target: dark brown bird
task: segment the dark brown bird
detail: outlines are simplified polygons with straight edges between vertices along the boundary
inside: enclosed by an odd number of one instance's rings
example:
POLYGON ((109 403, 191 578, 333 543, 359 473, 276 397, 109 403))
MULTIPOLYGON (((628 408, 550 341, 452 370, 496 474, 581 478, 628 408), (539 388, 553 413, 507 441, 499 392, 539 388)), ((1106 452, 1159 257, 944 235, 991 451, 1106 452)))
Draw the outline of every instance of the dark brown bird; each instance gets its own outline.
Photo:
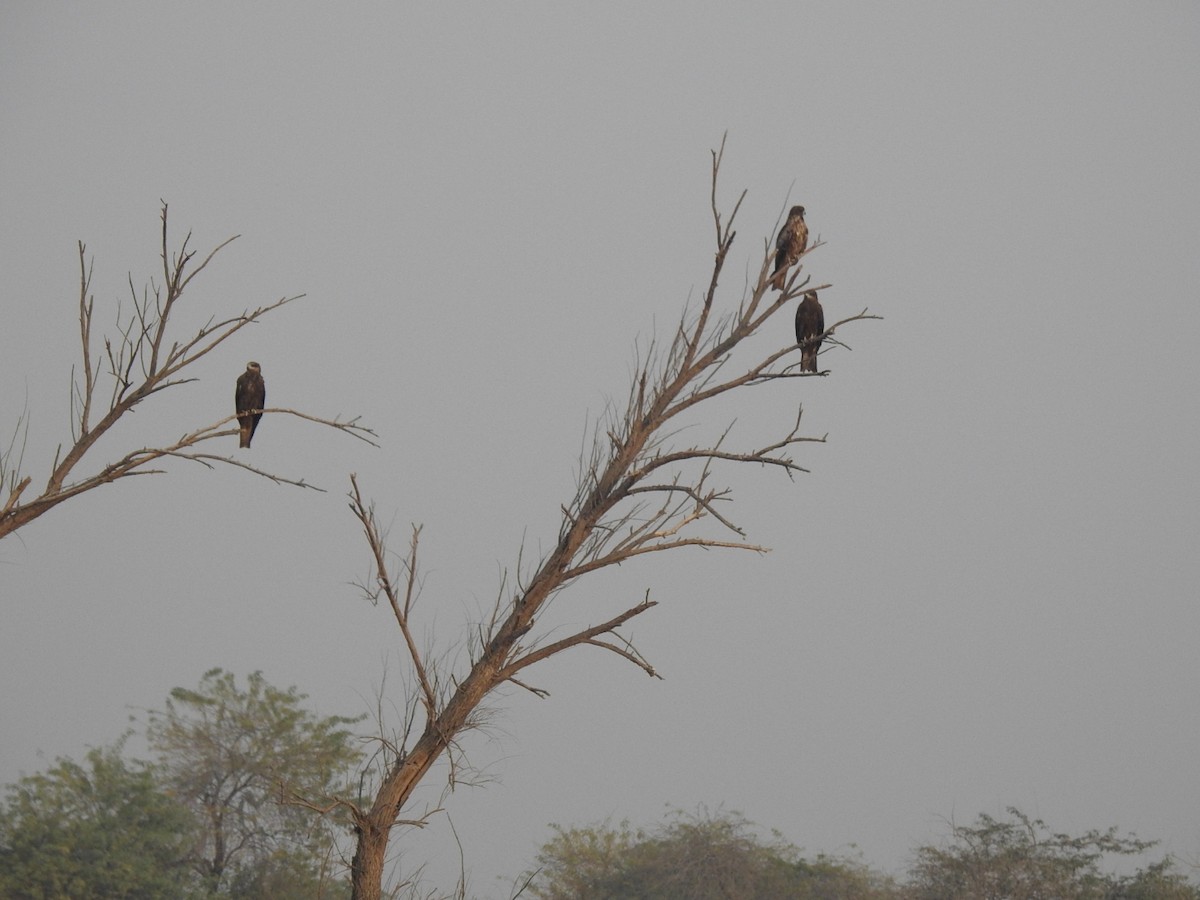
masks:
POLYGON ((259 363, 251 361, 247 365, 246 371, 236 380, 235 407, 239 424, 239 448, 250 448, 252 438, 262 416, 266 395, 265 384, 259 363))
POLYGON ((785 222, 778 235, 776 244, 775 271, 772 282, 774 289, 782 291, 786 282, 788 269, 797 263, 807 247, 808 237, 808 228, 804 220, 805 208, 798 205, 792 207, 785 222))
POLYGON ((822 342, 821 336, 825 330, 823 310, 816 291, 807 291, 797 309, 795 320, 795 328, 797 343, 801 345, 801 371, 817 373, 817 355, 822 342))

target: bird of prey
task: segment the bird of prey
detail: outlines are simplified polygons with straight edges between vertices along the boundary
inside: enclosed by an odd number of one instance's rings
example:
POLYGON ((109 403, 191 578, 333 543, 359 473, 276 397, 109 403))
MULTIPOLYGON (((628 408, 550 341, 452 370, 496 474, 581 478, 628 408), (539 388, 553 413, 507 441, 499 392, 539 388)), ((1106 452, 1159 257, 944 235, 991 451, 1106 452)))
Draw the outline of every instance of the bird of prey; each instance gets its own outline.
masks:
POLYGON ((252 361, 247 364, 246 371, 236 380, 235 407, 239 424, 239 448, 250 448, 251 441, 262 415, 261 411, 265 405, 266 391, 260 365, 252 361))
POLYGON ((817 356, 822 340, 821 336, 825 331, 823 310, 816 291, 807 291, 797 309, 795 320, 795 328, 797 343, 801 345, 801 371, 817 373, 817 356))
POLYGON ((774 289, 782 291, 786 283, 787 271, 791 266, 795 265, 807 247, 808 239, 808 228, 804 220, 805 208, 798 205, 792 207, 784 224, 777 237, 776 246, 775 271, 772 282, 774 289))

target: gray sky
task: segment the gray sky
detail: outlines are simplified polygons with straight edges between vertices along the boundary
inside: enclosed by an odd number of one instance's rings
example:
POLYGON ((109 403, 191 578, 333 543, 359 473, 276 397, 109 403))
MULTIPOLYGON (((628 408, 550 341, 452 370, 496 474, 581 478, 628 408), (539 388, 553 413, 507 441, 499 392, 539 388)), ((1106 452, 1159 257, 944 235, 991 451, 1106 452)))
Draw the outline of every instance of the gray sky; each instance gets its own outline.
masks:
MULTIPOLYGON (((1196 634, 1200 631, 1200 422, 1190 350, 1199 334, 1200 7, 1192 3, 634 4, 527 3, 454 5, 200 4, 6 5, 0 15, 0 278, 0 425, 6 438, 26 405, 32 418, 25 467, 40 483, 68 427, 67 386, 76 351, 77 239, 95 256, 94 292, 106 323, 124 292, 156 273, 159 198, 198 250, 242 234, 195 283, 181 327, 303 291, 309 296, 213 355, 190 384, 99 446, 93 464, 228 415, 234 379, 250 357, 262 362, 271 404, 363 418, 380 432, 382 450, 276 416, 261 425, 253 461, 327 486, 329 494, 288 490, 238 472, 173 467, 171 475, 127 481, 62 506, 0 545, 0 782, 118 737, 129 716, 216 666, 302 688, 323 714, 366 711, 384 670, 398 692, 403 667, 391 618, 355 595, 368 558, 343 497, 354 471, 403 546, 409 521, 424 522, 425 623, 447 645, 474 610, 490 604, 523 539, 530 553, 553 542, 587 418, 626 390, 635 339, 666 330, 707 279, 714 246, 708 204, 710 151, 729 132, 719 197, 726 208, 748 188, 722 299, 733 305, 786 203, 802 202, 825 245, 806 259, 831 319, 869 308, 887 319, 846 330, 852 348, 823 355, 831 377, 766 387, 729 412, 748 442, 804 405, 808 433, 830 438, 801 452, 812 473, 795 481, 755 470, 730 473, 740 521, 771 555, 696 553, 629 567, 561 597, 554 612, 561 623, 595 623, 650 592, 661 603, 632 632, 665 681, 586 648, 530 673, 551 699, 514 691, 466 749, 495 781, 448 799, 477 895, 499 897, 556 823, 657 822, 667 805, 726 804, 814 852, 860 847, 870 864, 902 871, 910 849, 958 822, 1014 804, 1064 831, 1116 825, 1200 859, 1196 634)), ((447 885, 457 862, 445 818, 400 846, 447 885)))

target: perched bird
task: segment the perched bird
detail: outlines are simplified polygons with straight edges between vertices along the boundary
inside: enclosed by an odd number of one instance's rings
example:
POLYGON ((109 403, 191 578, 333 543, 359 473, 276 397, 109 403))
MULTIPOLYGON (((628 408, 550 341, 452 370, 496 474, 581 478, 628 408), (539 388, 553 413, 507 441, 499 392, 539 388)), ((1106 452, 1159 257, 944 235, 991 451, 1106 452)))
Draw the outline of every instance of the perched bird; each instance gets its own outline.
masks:
POLYGON ((260 365, 252 361, 247 364, 246 371, 236 380, 235 407, 240 428, 239 448, 250 448, 252 438, 262 416, 261 410, 265 407, 266 391, 260 365))
POLYGON ((797 309, 795 320, 795 328, 797 343, 802 345, 801 371, 817 373, 817 355, 822 342, 821 336, 825 330, 823 310, 816 291, 807 291, 797 309))
POLYGON ((782 291, 786 283, 787 271, 791 266, 795 265, 807 247, 808 239, 808 228, 804 220, 805 210, 803 206, 792 206, 786 221, 778 234, 776 244, 775 271, 772 282, 774 289, 782 291))

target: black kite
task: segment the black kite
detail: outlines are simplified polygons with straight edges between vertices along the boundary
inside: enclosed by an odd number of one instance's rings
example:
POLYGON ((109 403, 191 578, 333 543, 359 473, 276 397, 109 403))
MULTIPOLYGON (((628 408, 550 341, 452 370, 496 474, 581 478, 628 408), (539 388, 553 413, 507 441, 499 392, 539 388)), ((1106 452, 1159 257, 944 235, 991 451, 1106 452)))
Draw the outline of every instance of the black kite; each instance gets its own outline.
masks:
POLYGON ((796 340, 801 346, 801 371, 817 373, 817 355, 820 348, 825 327, 823 310, 816 291, 807 291, 796 312, 795 323, 796 340))
POLYGON ((785 222, 778 235, 776 245, 775 270, 772 282, 774 289, 782 291, 786 283, 788 269, 797 263, 807 247, 808 239, 808 228, 804 220, 805 208, 798 205, 792 207, 785 222))
POLYGON ((261 418, 266 396, 265 384, 259 363, 251 361, 247 365, 246 371, 236 380, 235 407, 239 424, 239 448, 250 448, 252 438, 261 418))

